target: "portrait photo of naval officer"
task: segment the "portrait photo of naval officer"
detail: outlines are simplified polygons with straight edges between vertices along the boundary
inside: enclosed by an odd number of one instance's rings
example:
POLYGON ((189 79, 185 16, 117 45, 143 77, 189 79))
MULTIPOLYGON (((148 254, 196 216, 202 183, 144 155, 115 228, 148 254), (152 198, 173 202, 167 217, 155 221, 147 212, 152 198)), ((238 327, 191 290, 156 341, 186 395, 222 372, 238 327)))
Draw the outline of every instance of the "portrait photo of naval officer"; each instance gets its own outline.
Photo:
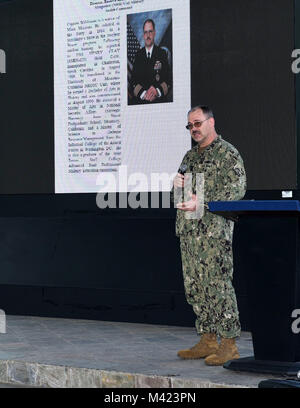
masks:
POLYGON ((128 16, 127 21, 127 39, 128 71, 128 104, 131 105, 173 102, 172 80, 172 9, 167 9, 149 13, 140 13, 128 16))

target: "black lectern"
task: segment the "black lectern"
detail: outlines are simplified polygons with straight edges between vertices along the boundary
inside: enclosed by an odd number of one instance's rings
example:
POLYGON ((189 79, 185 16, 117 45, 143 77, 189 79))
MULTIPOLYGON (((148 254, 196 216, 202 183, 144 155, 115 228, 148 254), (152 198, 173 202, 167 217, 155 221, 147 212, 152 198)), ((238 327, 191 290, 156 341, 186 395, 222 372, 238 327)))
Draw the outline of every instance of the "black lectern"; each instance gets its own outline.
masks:
POLYGON ((240 222, 240 228, 244 229, 248 239, 239 247, 239 261, 237 267, 245 270, 248 305, 250 312, 251 328, 254 352, 254 356, 232 360, 224 364, 224 368, 232 370, 296 376, 300 370, 300 319, 296 319, 300 317, 300 265, 299 261, 300 249, 300 201, 289 200, 275 201, 250 201, 242 200, 228 202, 222 201, 209 203, 209 210, 214 213, 235 219, 238 217, 240 222))

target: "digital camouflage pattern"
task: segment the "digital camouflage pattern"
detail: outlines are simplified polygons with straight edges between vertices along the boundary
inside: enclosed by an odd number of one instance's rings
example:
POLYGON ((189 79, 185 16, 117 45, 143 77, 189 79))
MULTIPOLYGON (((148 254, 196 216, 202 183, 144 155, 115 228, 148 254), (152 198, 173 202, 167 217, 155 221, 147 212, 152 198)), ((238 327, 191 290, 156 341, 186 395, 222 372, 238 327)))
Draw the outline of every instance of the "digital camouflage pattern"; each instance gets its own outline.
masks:
MULTIPOLYGON (((232 242, 234 222, 219 215, 214 214, 208 211, 207 206, 208 201, 229 201, 242 199, 246 191, 246 176, 242 158, 236 148, 218 136, 204 151, 200 152, 197 145, 186 153, 181 164, 187 165, 186 173, 204 173, 204 201, 205 207, 203 216, 199 219, 187 219, 186 212, 177 209, 176 226, 176 235, 180 237, 183 272, 186 297, 189 304, 191 304, 196 315, 196 327, 198 334, 212 332, 227 338, 240 336, 240 325, 235 292, 232 285, 233 271, 232 242)), ((193 193, 196 194, 196 177, 192 178, 193 193)))
POLYGON ((240 324, 235 292, 232 283, 233 271, 232 248, 231 241, 219 238, 217 243, 215 237, 204 238, 190 234, 181 236, 180 241, 185 292, 187 302, 192 306, 196 316, 195 326, 198 334, 209 333, 215 333, 220 336, 228 338, 240 336, 240 324))
MULTIPOLYGON (((239 200, 244 197, 246 190, 246 175, 242 158, 236 148, 218 136, 205 150, 199 153, 197 145, 187 152, 184 157, 181 164, 187 166, 186 173, 193 174, 192 187, 193 185, 193 193, 196 194, 196 174, 201 172, 204 176, 204 203, 206 204, 211 201, 230 201, 239 200)), ((233 221, 224 218, 218 215, 213 214, 208 211, 206 206, 202 219, 187 219, 185 212, 178 209, 176 219, 176 235, 179 236, 183 234, 191 233, 196 235, 203 234, 207 237, 224 237, 230 240, 232 239, 233 225, 233 221)))

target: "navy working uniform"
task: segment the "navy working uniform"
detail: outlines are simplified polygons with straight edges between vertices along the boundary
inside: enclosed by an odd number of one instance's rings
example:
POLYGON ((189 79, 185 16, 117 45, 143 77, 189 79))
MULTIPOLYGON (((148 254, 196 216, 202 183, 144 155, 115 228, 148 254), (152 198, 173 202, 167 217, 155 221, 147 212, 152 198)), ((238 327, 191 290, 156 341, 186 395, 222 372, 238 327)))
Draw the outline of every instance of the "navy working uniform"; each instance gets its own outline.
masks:
POLYGON ((182 164, 187 166, 186 173, 193 173, 193 193, 196 194, 195 179, 196 173, 204 173, 204 215, 199 219, 187 219, 186 212, 177 209, 176 226, 176 234, 180 239, 184 283, 187 302, 192 306, 196 316, 196 329, 198 334, 214 333, 224 338, 231 338, 239 336, 241 330, 235 292, 232 285, 233 269, 232 243, 234 222, 219 215, 214 214, 208 211, 207 203, 211 201, 228 201, 242 199, 246 191, 246 175, 242 159, 236 148, 218 136, 208 147, 200 150, 198 144, 187 152, 183 159, 182 164))

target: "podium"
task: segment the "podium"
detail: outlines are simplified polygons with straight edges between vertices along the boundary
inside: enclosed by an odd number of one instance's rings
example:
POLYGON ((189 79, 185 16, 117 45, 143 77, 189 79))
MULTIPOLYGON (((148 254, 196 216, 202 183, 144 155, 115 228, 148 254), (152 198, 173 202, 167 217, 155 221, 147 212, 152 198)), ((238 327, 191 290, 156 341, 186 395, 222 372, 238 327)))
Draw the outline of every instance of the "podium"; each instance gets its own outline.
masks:
POLYGON ((239 201, 221 201, 209 203, 209 211, 233 219, 239 219, 239 225, 246 237, 240 246, 237 242, 238 258, 237 268, 242 269, 246 277, 247 302, 250 313, 250 321, 254 353, 254 356, 229 361, 224 364, 224 368, 232 370, 290 376, 296 376, 300 370, 300 236, 300 202, 295 200, 264 201, 246 200, 239 201))

